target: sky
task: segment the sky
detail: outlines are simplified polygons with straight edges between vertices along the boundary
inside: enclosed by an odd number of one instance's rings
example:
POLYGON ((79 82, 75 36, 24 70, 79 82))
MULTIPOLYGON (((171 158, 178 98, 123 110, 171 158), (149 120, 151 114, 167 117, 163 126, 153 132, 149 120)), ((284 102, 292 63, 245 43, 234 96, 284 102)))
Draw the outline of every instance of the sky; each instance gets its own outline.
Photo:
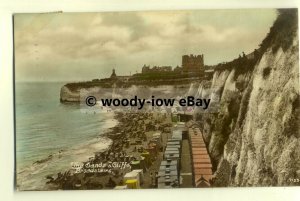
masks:
POLYGON ((45 81, 49 82, 62 81, 82 81, 108 77, 115 67, 117 75, 128 75, 140 72, 143 65, 158 66, 181 66, 182 55, 189 54, 204 54, 204 64, 211 65, 232 60, 244 51, 247 54, 257 48, 268 32, 277 16, 276 9, 249 9, 237 10, 201 10, 179 11, 115 12, 89 13, 54 13, 32 14, 14 14, 15 72, 16 81, 45 81))

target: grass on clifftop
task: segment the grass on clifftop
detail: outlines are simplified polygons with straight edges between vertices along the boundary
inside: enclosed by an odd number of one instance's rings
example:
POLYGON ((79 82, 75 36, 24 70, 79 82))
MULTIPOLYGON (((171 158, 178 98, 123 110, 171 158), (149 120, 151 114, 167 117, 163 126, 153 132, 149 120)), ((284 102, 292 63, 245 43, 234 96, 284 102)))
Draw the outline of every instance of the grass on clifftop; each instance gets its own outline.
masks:
POLYGON ((278 9, 278 16, 266 37, 262 42, 260 45, 262 52, 266 52, 267 48, 272 47, 273 52, 277 51, 280 46, 285 52, 292 44, 293 40, 295 34, 297 34, 298 24, 298 10, 296 9, 278 9))

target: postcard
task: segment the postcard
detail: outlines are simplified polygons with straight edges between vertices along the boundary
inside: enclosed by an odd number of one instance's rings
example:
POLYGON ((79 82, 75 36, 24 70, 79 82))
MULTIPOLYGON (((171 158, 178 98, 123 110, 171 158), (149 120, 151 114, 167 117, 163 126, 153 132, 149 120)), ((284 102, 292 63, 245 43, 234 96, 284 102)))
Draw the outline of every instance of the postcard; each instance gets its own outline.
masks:
POLYGON ((207 10, 68 13, 61 12, 47 13, 17 13, 13 15, 14 37, 15 161, 15 182, 17 191, 66 190, 203 188, 217 187, 300 186, 300 129, 298 9, 229 9, 207 10))

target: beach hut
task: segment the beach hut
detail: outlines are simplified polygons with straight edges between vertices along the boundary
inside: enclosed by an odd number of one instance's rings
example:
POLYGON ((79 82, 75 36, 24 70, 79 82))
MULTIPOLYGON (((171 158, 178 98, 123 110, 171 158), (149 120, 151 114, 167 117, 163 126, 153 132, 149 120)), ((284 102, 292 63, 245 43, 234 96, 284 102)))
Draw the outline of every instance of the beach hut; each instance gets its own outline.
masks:
POLYGON ((192 148, 206 148, 206 145, 203 143, 199 143, 195 142, 195 143, 192 142, 191 144, 192 148))
POLYGON ((208 155, 207 151, 205 150, 206 151, 197 150, 196 152, 196 150, 192 152, 193 158, 195 154, 196 155, 208 155))
POLYGON ((205 177, 201 175, 201 176, 196 179, 195 180, 195 186, 199 188, 204 187, 210 187, 210 183, 207 177, 205 179, 205 177))
POLYGON ((179 148, 177 147, 167 147, 165 151, 179 151, 179 148))
POLYGON ((193 155, 193 160, 204 159, 209 159, 209 155, 195 155, 197 154, 193 155))
POLYGON ((158 186, 159 184, 163 184, 164 185, 159 185, 161 186, 169 188, 174 188, 179 187, 179 183, 178 178, 177 176, 167 176, 159 178, 158 179, 158 186))
POLYGON ((128 187, 129 188, 133 186, 131 185, 136 186, 136 188, 140 188, 140 183, 139 179, 140 175, 139 177, 139 172, 132 171, 130 172, 125 174, 123 180, 125 185, 126 184, 128 187), (127 185, 130 184, 129 186, 127 185))
POLYGON ((180 158, 179 154, 165 154, 164 157, 166 159, 179 160, 180 160, 180 158))
POLYGON ((182 131, 180 130, 174 130, 172 134, 172 139, 177 139, 181 141, 182 139, 182 131))
MULTIPOLYGON (((164 154, 164 155, 173 154, 180 154, 179 150, 177 149, 174 150, 174 149, 170 150, 166 150, 164 154)), ((168 147, 167 146, 167 148, 168 148, 168 147)))
POLYGON ((176 165, 172 165, 170 166, 166 167, 168 166, 160 166, 159 171, 165 171, 166 173, 170 173, 172 171, 177 171, 178 172, 177 166, 176 165))
POLYGON ((178 163, 177 160, 173 160, 169 159, 171 160, 165 160, 161 162, 161 166, 175 165, 177 166, 178 163))
POLYGON ((132 171, 135 172, 139 174, 139 178, 140 184, 143 184, 144 180, 144 176, 143 171, 142 169, 137 169, 132 171))
POLYGON ((128 179, 128 181, 127 179, 125 183, 128 189, 138 189, 139 188, 138 185, 138 181, 135 179, 128 179))
POLYGON ((175 149, 179 150, 180 153, 181 149, 181 145, 167 145, 166 150, 169 149, 170 149, 170 150, 175 148, 175 149))
POLYGON ((197 168, 205 168, 203 169, 208 168, 212 168, 212 165, 210 164, 204 163, 206 164, 198 163, 194 163, 193 165, 194 169, 197 168))
POLYGON ((212 175, 212 169, 210 168, 198 168, 194 169, 194 171, 195 175, 212 175))
POLYGON ((170 141, 172 142, 167 142, 167 146, 172 145, 180 145, 182 144, 178 141, 170 141))
POLYGON ((206 163, 210 164, 211 162, 212 161, 208 158, 196 158, 198 159, 194 158, 193 157, 193 162, 194 164, 201 163, 206 163))
POLYGON ((205 151, 207 151, 206 148, 201 148, 193 147, 192 150, 192 152, 205 151))
POLYGON ((169 138, 171 139, 168 139, 167 143, 176 143, 181 144, 181 140, 179 139, 173 138, 169 138))
POLYGON ((175 170, 173 170, 168 172, 164 171, 159 171, 157 176, 160 177, 164 177, 168 175, 169 176, 178 176, 178 172, 175 170))

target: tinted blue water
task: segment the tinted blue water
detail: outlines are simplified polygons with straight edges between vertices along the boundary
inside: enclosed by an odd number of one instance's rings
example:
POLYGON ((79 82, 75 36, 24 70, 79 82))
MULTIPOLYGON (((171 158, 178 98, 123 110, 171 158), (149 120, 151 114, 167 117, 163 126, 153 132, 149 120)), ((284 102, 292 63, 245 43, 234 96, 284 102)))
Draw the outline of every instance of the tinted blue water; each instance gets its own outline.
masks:
MULTIPOLYGON (((46 173, 54 173, 70 166, 71 159, 76 161, 76 156, 80 157, 81 152, 76 155, 76 151, 80 147, 82 149, 87 148, 86 153, 93 154, 89 152, 99 148, 99 143, 95 146, 96 141, 91 141, 116 123, 112 121, 112 114, 85 114, 80 111, 80 106, 75 104, 63 104, 59 102, 60 90, 64 83, 16 83, 16 145, 17 167, 17 173, 26 171, 26 178, 29 174, 35 180, 30 183, 32 186, 40 177, 44 177, 46 173), (60 157, 58 161, 52 160, 53 164, 49 163, 40 170, 32 165, 34 161, 46 158, 50 154, 56 154, 60 149, 64 151, 66 157, 60 157), (93 145, 93 148, 88 148, 88 145, 93 145), (31 175, 37 175, 34 177, 31 175)), ((35 188, 27 185, 26 189, 35 189, 35 188)), ((19 175, 18 181, 22 180, 19 175)), ((21 182, 16 182, 20 184, 21 182)))

